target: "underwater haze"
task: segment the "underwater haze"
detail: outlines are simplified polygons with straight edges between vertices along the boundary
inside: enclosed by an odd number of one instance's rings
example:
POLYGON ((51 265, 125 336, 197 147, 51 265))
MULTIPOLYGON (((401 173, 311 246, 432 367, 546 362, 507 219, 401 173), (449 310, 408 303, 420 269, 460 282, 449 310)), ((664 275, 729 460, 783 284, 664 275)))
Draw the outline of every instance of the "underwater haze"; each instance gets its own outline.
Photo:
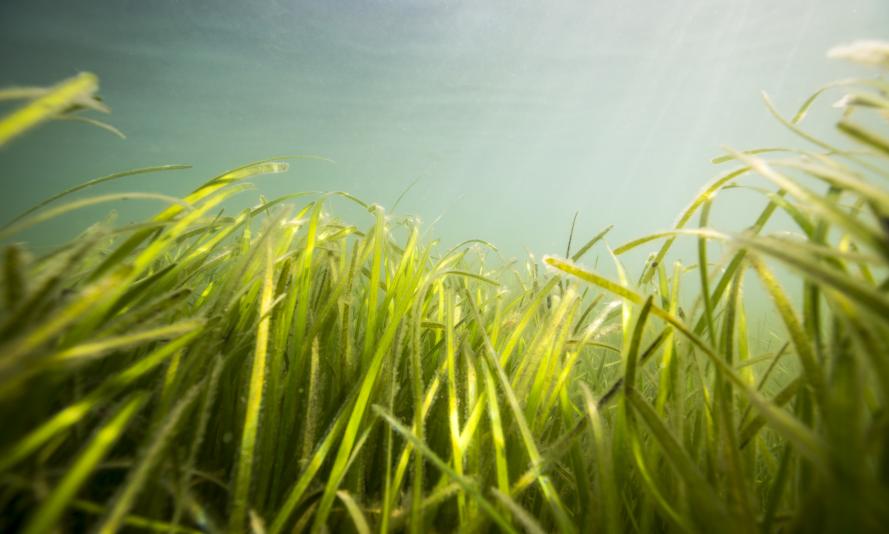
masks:
POLYGON ((882 0, 813 1, 405 2, 1 2, 0 23, 0 532, 161 532, 203 534, 499 532, 508 533, 884 533, 889 522, 889 2, 882 0))
MULTIPOLYGON (((833 79, 863 72, 860 68, 825 60, 825 50, 839 43, 882 35, 889 26, 889 3, 882 0, 562 1, 558 2, 472 1, 230 1, 226 2, 120 1, 54 2, 35 0, 0 2, 0 85, 49 85, 83 70, 100 74, 102 98, 114 109, 108 120, 127 135, 126 141, 74 122, 43 128, 0 151, 0 213, 5 221, 42 198, 90 178, 135 167, 188 162, 194 169, 111 184, 106 190, 147 190, 182 195, 218 172, 254 160, 286 154, 318 155, 336 162, 295 161, 288 174, 261 179, 257 188, 271 198, 292 191, 342 190, 388 208, 414 182, 396 211, 419 216, 446 245, 477 237, 495 243, 507 257, 563 252, 574 212, 579 212, 577 234, 585 240, 608 224, 616 225, 608 242, 617 243, 669 225, 704 183, 723 170, 708 161, 726 144, 740 149, 780 144, 790 136, 774 124, 759 95, 765 89, 786 114, 796 109, 813 88, 833 79)), ((736 194, 718 216, 748 224, 752 207, 736 194)), ((47 225, 33 241, 67 239, 71 218, 47 225)), ((155 208, 134 204, 121 210, 123 220, 142 218, 155 208)), ((83 213, 83 226, 96 219, 96 212, 83 213)), ((807 126, 819 133, 817 115, 807 126)))

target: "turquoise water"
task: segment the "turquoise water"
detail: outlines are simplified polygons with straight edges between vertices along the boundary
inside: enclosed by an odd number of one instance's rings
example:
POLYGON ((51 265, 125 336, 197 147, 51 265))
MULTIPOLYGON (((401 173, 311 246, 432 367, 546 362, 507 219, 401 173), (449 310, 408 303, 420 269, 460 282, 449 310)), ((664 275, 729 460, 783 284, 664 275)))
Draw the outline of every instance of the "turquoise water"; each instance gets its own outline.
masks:
MULTIPOLYGON (((0 214, 4 220, 45 196, 86 179, 132 167, 168 163, 192 163, 193 171, 123 181, 104 190, 142 190, 184 193, 214 173, 255 159, 293 153, 321 155, 337 163, 297 162, 288 175, 264 179, 257 185, 267 197, 297 190, 343 190, 388 207, 414 181, 397 211, 419 215, 446 244, 479 237, 497 244, 507 257, 563 251, 573 213, 578 210, 578 240, 614 223, 611 244, 668 226, 697 190, 720 170, 708 162, 723 143, 743 149, 792 141, 769 116, 759 97, 765 89, 788 115, 818 84, 863 71, 823 57, 830 46, 859 38, 884 38, 889 22, 889 4, 883 0, 783 1, 762 0, 594 2, 393 2, 83 2, 5 1, 0 6, 0 85, 47 85, 85 69, 99 74, 103 95, 114 111, 108 120, 129 135, 126 141, 76 123, 47 125, 0 151, 0 214)), ((713 212, 722 223, 746 226, 760 202, 739 194, 713 212)), ((92 212, 45 227, 31 238, 50 241, 101 214, 92 212)), ((132 204, 120 208, 123 220, 147 214, 153 207, 132 204)), ((824 117, 814 116, 809 128, 817 132, 824 117)))

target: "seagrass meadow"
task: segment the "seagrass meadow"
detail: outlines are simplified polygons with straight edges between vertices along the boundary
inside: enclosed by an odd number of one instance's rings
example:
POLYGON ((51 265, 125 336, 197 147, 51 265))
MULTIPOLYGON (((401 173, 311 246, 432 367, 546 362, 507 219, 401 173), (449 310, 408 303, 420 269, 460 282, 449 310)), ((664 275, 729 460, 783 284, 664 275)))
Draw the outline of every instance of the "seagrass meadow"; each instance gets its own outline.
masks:
MULTIPOLYGON (((522 263, 504 261, 487 241, 471 241, 446 249, 422 232, 418 222, 344 193, 295 193, 271 200, 251 192, 251 179, 300 167, 299 155, 254 162, 214 177, 182 199, 157 193, 101 193, 102 183, 183 169, 183 164, 141 168, 95 179, 46 200, 4 223, 0 311, 0 530, 7 532, 413 532, 880 532, 889 521, 889 81, 868 78, 837 81, 820 88, 791 116, 764 99, 776 126, 798 134, 799 146, 734 150, 713 160, 727 168, 694 198, 671 229, 609 248, 606 229, 577 239, 573 228, 567 250, 522 263), (39 252, 16 240, 22 231, 86 208, 124 201, 164 203, 157 215, 135 224, 102 219, 59 248, 39 252), (742 228, 713 228, 710 216, 740 188, 761 195, 760 208, 742 228), (829 143, 803 129, 807 111, 833 98, 845 146, 829 143), (774 321, 760 334, 745 296, 754 287, 765 294, 774 321), (367 223, 356 225, 333 214, 345 202, 367 211, 367 223), (685 241, 695 248, 694 262, 681 261, 670 247, 685 241), (624 266, 625 253, 649 251, 645 265, 624 266), (227 209, 233 197, 250 197, 253 206, 236 212, 227 209), (591 267, 594 256, 612 265, 607 275, 591 267)), ((66 118, 121 134, 93 114, 105 110, 94 74, 82 73, 49 88, 10 88, 0 95, 17 106, 0 120, 0 145, 15 151, 16 137, 47 121, 66 118)), ((830 55, 889 70, 889 43, 861 42, 833 49, 830 55)))

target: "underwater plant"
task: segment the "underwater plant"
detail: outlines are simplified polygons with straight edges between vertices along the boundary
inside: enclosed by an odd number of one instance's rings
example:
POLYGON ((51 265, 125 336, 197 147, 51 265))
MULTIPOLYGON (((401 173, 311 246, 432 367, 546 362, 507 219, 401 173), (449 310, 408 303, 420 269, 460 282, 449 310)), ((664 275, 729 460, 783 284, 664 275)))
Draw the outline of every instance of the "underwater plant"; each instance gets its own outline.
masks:
POLYGON ((87 110, 110 113, 110 108, 97 96, 98 86, 98 79, 93 73, 83 72, 51 88, 33 87, 14 87, 0 90, 0 101, 29 99, 28 103, 0 122, 0 147, 8 143, 11 139, 40 124, 49 120, 70 120, 82 122, 103 128, 125 139, 124 134, 114 127, 104 122, 89 117, 85 117, 80 113, 87 110))
MULTIPOLYGON (((469 241, 447 250, 421 239, 418 223, 344 193, 292 193, 228 215, 225 201, 250 190, 248 179, 286 171, 297 156, 258 161, 216 176, 182 199, 142 192, 69 199, 67 195, 127 176, 183 169, 182 165, 143 168, 95 179, 50 198, 0 227, 7 244, 21 231, 79 208, 129 198, 158 200, 169 205, 149 220, 120 226, 112 218, 98 222, 65 245, 39 255, 14 242, 3 249, 0 327, 0 530, 25 532, 145 530, 171 532, 477 531, 876 532, 889 522, 889 230, 889 138, 881 131, 889 114, 889 82, 879 78, 836 81, 820 89, 789 119, 765 101, 778 122, 802 138, 809 148, 729 149, 713 162, 738 165, 706 186, 669 231, 645 236, 608 251, 618 273, 615 281, 581 265, 588 252, 603 245, 607 227, 575 251, 519 266, 500 260, 489 242, 469 241), (749 227, 737 233, 709 227, 717 197, 740 187, 760 192, 764 205, 749 227), (841 90, 839 129, 854 145, 844 149, 807 133, 800 124, 821 95, 841 90), (774 309, 779 344, 758 354, 745 299, 745 286, 760 285, 774 309), (621 262, 622 254, 659 242, 635 282, 621 262), (357 204, 369 213, 364 226, 341 221, 329 211, 337 201, 357 204), (697 243, 697 264, 669 263, 671 246, 682 238, 697 243), (785 217, 793 231, 774 224, 785 217)), ((48 119, 96 104, 97 78, 84 73, 49 90, 8 92, 29 102, 0 121, 0 145, 48 119)), ((836 48, 831 55, 889 68, 887 45, 871 42, 836 48)))

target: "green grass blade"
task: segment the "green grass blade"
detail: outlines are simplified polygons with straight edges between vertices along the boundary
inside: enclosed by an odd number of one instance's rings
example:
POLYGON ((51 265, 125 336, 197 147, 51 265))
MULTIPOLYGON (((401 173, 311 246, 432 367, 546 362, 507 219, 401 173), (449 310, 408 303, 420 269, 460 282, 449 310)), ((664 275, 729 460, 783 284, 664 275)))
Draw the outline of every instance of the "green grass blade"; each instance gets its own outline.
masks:
POLYGON ((127 402, 116 411, 113 417, 99 429, 60 482, 36 511, 22 531, 27 534, 37 534, 51 531, 80 488, 109 450, 120 437, 127 425, 147 400, 147 394, 135 394, 129 398, 127 402))
POLYGON ((391 415, 386 412, 382 407, 374 406, 374 410, 378 416, 382 417, 385 421, 433 464, 461 487, 463 491, 471 495, 493 521, 506 532, 514 533, 518 532, 511 525, 483 495, 479 488, 471 481, 465 477, 457 474, 450 466, 437 455, 424 443, 416 438, 411 431, 400 423, 391 415))
POLYGON ((266 243, 266 255, 261 300, 259 306, 260 320, 257 326, 255 348, 251 369, 248 396, 244 417, 239 458, 236 470, 236 478, 231 503, 231 512, 229 516, 229 531, 235 533, 243 531, 245 527, 249 497, 255 459, 254 453, 260 421, 260 412, 262 405, 265 387, 270 319, 268 312, 274 296, 274 260, 271 243, 266 243))

